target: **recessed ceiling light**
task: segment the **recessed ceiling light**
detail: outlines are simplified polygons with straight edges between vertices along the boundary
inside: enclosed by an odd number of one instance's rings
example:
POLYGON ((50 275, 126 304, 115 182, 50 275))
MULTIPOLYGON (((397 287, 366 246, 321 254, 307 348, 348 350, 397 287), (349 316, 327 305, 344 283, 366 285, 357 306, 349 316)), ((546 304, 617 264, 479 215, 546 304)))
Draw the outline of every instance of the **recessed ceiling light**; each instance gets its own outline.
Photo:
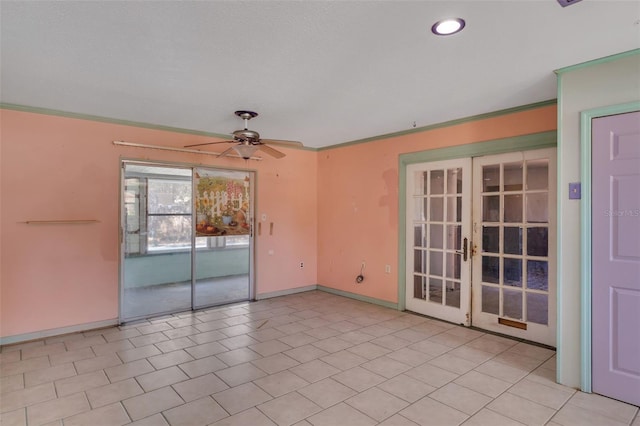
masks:
POLYGON ((452 18, 448 19, 445 19, 437 22, 432 26, 431 30, 434 34, 439 35, 451 35, 461 31, 465 26, 465 21, 460 18, 452 18))

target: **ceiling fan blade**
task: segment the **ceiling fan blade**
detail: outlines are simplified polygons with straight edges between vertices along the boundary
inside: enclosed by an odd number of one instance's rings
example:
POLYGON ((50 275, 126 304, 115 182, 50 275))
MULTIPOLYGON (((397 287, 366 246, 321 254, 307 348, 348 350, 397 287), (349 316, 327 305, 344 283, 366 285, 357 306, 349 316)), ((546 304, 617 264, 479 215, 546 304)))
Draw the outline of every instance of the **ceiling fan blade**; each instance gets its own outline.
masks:
POLYGON ((258 146, 260 150, 269 155, 278 159, 283 157, 287 154, 285 154, 267 145, 261 143, 258 146))
POLYGON ((218 155, 218 157, 222 157, 234 151, 234 146, 232 146, 218 155))
POLYGON ((231 140, 227 140, 225 141, 220 141, 204 143, 187 145, 183 146, 186 148, 190 147, 194 147, 208 145, 224 143, 234 143, 237 141, 231 140))
POLYGON ((302 143, 298 141, 281 140, 267 139, 261 139, 260 142, 264 144, 278 145, 282 146, 297 147, 303 147, 302 143))

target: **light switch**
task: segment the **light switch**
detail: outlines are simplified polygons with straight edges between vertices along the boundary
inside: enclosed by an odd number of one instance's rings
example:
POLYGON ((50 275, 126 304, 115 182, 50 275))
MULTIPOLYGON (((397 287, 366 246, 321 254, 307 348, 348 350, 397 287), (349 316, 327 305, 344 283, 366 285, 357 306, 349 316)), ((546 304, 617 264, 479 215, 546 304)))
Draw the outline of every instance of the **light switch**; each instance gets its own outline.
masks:
POLYGON ((569 199, 581 199, 581 183, 577 182, 578 183, 569 183, 569 199))

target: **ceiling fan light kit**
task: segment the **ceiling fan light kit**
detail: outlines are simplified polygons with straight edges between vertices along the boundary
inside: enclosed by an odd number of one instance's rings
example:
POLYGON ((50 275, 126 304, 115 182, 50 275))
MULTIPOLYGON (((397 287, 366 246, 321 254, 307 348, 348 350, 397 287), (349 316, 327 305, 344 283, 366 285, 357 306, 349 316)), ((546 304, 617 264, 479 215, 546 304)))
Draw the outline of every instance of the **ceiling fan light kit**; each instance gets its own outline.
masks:
POLYGON ((265 153, 275 158, 283 158, 285 154, 268 145, 276 145, 292 147, 303 147, 302 143, 297 141, 276 140, 268 139, 261 139, 258 132, 248 129, 248 121, 253 118, 258 116, 258 112, 243 110, 237 110, 234 114, 244 120, 244 128, 236 131, 232 132, 233 139, 232 140, 185 145, 185 148, 224 143, 234 143, 237 144, 219 154, 220 157, 227 155, 233 151, 237 152, 243 159, 249 159, 257 150, 261 150, 265 153))

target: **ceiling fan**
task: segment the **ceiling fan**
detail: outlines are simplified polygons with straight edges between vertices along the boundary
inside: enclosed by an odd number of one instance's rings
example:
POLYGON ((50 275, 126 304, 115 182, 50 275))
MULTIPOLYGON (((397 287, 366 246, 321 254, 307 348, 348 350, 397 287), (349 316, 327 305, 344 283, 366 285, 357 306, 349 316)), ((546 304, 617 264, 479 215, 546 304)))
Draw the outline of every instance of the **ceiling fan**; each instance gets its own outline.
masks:
POLYGON ((276 158, 281 158, 286 155, 282 152, 277 150, 269 145, 276 145, 288 147, 301 147, 304 145, 300 142, 283 140, 261 139, 258 132, 248 129, 248 121, 258 115, 258 112, 239 110, 234 114, 244 120, 244 129, 234 131, 232 140, 221 141, 187 145, 184 148, 225 143, 235 143, 235 145, 222 152, 219 156, 224 156, 235 150, 243 159, 249 159, 257 150, 261 150, 266 153, 276 158))

